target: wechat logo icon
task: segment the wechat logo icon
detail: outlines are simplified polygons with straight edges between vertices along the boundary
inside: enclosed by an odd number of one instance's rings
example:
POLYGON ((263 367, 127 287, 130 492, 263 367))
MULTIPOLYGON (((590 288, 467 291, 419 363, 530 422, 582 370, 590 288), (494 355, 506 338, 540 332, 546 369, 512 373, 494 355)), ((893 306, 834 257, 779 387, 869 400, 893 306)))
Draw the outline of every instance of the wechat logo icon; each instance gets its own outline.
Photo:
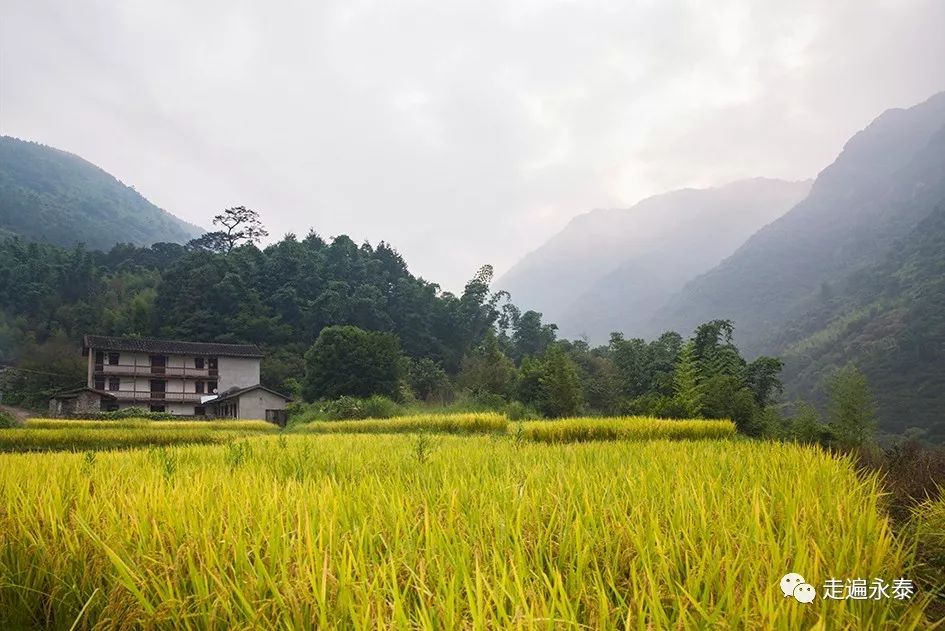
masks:
POLYGON ((780 587, 785 597, 792 597, 799 602, 807 604, 813 602, 816 598, 816 591, 814 587, 806 582, 804 578, 800 574, 794 573, 790 573, 781 578, 780 587))

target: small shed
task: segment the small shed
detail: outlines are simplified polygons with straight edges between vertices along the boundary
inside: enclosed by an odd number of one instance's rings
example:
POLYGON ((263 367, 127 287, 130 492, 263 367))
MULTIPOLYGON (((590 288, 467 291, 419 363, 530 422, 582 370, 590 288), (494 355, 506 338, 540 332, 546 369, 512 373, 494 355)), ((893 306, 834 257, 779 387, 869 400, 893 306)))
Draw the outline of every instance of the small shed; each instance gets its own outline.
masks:
POLYGON ((260 385, 245 388, 228 390, 217 397, 203 402, 206 415, 215 418, 260 419, 281 425, 285 425, 287 418, 286 405, 291 402, 291 398, 260 385))
POLYGON ((85 387, 56 394, 49 400, 49 413, 51 417, 72 416, 79 416, 89 414, 97 414, 117 407, 117 397, 108 392, 85 387))

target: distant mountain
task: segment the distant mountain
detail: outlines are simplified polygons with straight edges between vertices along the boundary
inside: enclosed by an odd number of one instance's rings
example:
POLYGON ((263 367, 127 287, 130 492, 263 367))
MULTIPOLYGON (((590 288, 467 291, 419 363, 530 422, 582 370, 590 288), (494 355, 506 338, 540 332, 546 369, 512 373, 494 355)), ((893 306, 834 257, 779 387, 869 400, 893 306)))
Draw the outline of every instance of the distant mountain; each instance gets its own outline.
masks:
POLYGON ((107 249, 119 242, 147 245, 157 242, 186 242, 204 231, 155 206, 133 189, 123 184, 103 170, 75 155, 39 144, 5 136, 0 138, 0 236, 10 232, 31 240, 66 246, 81 242, 94 249, 107 249))
POLYGON ((654 312, 687 281, 722 260, 757 229, 783 214, 809 192, 810 182, 790 182, 759 178, 708 189, 684 189, 649 198, 628 209, 595 210, 576 217, 565 229, 522 260, 497 281, 496 286, 510 292, 516 304, 542 312, 546 321, 556 322, 566 338, 587 335, 593 342, 604 343, 613 330, 636 336, 651 332, 645 328, 654 312))
POLYGON ((735 321, 739 345, 753 351, 784 356, 787 394, 823 400, 823 380, 834 368, 853 361, 867 374, 880 407, 882 429, 891 433, 921 426, 936 440, 945 440, 945 158, 945 92, 913 108, 889 110, 849 141, 837 160, 819 175, 808 197, 780 219, 759 231, 721 265, 692 281, 653 319, 663 327, 685 330, 706 319, 729 318, 735 321))
POLYGON ((772 348, 766 341, 790 320, 805 313, 810 299, 827 283, 839 281, 855 269, 882 260, 892 243, 908 234, 930 211, 942 197, 943 164, 940 147, 931 141, 945 124, 945 92, 907 110, 888 110, 849 141, 838 158, 817 177, 809 196, 778 220, 760 230, 722 264, 688 283, 652 320, 659 327, 686 331, 706 320, 723 317, 735 320, 740 344, 751 352, 772 348))

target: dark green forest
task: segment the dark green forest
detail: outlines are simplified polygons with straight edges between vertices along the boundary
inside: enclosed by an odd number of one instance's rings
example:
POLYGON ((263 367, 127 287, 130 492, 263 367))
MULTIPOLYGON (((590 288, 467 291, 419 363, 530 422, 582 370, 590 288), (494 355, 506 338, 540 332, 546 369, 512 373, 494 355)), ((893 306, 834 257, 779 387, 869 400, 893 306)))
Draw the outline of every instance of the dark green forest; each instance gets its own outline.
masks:
POLYGON ((614 334, 609 344, 593 348, 583 341, 558 340, 556 326, 542 321, 541 313, 518 310, 507 293, 491 291, 492 269, 484 265, 458 296, 411 274, 403 258, 388 243, 358 245, 345 235, 326 241, 313 232, 301 239, 291 234, 262 250, 239 231, 235 242, 214 232, 185 246, 161 242, 149 248, 121 244, 107 251, 57 247, 8 237, 0 245, 0 361, 9 367, 2 380, 5 403, 41 409, 52 392, 84 383, 85 365, 78 346, 84 333, 258 344, 265 352, 262 371, 263 384, 304 401, 383 395, 395 401, 477 406, 545 416, 618 413, 733 418, 745 433, 762 433, 768 407, 780 390, 780 361, 765 357, 748 364, 734 347, 732 323, 714 320, 697 328, 690 340, 670 331, 651 343, 614 334))

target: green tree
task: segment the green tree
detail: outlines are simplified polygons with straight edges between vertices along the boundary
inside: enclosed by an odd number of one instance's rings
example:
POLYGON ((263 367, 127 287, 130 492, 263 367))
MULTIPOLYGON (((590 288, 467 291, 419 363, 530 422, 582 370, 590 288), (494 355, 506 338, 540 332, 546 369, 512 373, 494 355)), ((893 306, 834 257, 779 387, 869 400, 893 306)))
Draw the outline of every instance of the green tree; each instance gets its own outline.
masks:
POLYGON ((548 347, 555 342, 557 326, 553 324, 542 324, 542 314, 535 311, 529 310, 518 316, 512 326, 513 332, 511 338, 512 356, 517 362, 526 356, 538 357, 543 355, 548 347))
POLYGON ((346 395, 360 397, 378 394, 394 398, 398 396, 402 362, 399 343, 395 335, 386 333, 366 331, 353 326, 333 326, 323 329, 313 345, 305 355, 306 369, 302 395, 309 401, 346 395))
POLYGON ((823 442, 825 426, 820 422, 817 410, 814 406, 806 402, 802 402, 798 405, 798 409, 791 425, 791 435, 793 439, 799 442, 811 444, 815 444, 823 442))
POLYGON ((539 380, 541 388, 540 393, 539 408, 544 415, 550 417, 558 417, 573 416, 578 414, 582 401, 581 384, 575 364, 559 346, 555 345, 549 348, 543 361, 542 372, 539 380))
POLYGON ((516 371, 513 363, 501 350, 494 330, 489 329, 486 334, 484 342, 480 348, 473 354, 464 358, 461 365, 458 381, 461 386, 468 389, 475 397, 499 397, 504 399, 508 397, 514 384, 516 371))
POLYGON ((687 342, 682 347, 676 365, 673 378, 674 390, 674 399, 690 418, 699 418, 702 414, 704 395, 702 386, 699 381, 699 371, 695 357, 695 343, 687 342))
POLYGON ((704 418, 721 419, 728 419, 734 422, 739 432, 751 436, 759 436, 763 434, 765 427, 763 414, 756 404, 752 393, 742 380, 734 376, 725 374, 716 374, 703 383, 703 414, 704 418))
POLYGON ((876 407, 866 378, 853 364, 838 370, 827 381, 828 400, 828 422, 838 445, 845 448, 856 448, 864 446, 872 440, 876 421, 876 407))
POLYGON ((412 390, 417 398, 426 401, 430 401, 437 397, 442 398, 449 385, 449 381, 445 372, 438 363, 429 358, 422 358, 418 360, 411 360, 408 365, 408 379, 412 390))
POLYGON ((764 408, 773 402, 775 398, 783 392, 783 385, 779 377, 783 367, 783 361, 777 358, 765 356, 761 356, 746 366, 746 378, 748 385, 752 392, 759 407, 764 408))

